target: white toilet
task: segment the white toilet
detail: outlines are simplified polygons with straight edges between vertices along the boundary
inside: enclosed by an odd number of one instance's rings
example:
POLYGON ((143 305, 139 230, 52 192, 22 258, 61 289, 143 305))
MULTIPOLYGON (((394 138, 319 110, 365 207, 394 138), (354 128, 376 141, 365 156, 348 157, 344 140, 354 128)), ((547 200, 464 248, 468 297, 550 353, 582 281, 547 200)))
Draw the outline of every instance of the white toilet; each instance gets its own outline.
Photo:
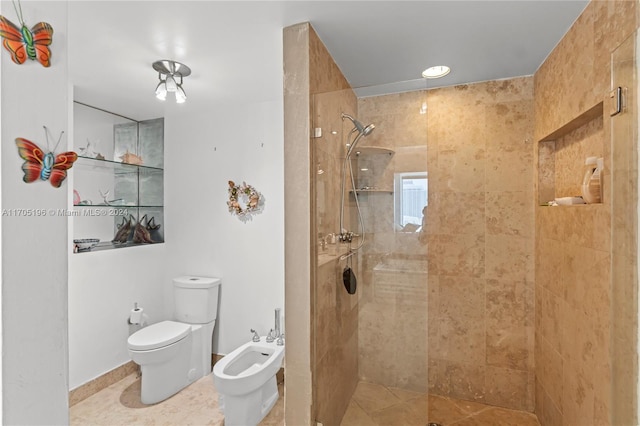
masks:
POLYGON ((278 345, 276 340, 268 343, 263 336, 259 342, 251 341, 241 346, 224 357, 213 366, 213 378, 215 387, 220 396, 220 406, 225 416, 225 426, 255 426, 266 416, 278 400, 279 395, 277 386, 276 375, 282 364, 284 353, 284 345, 278 345))
POLYGON ((145 404, 153 404, 168 398, 196 380, 211 372, 212 337, 217 313, 219 287, 221 282, 219 278, 184 276, 173 279, 174 291, 175 321, 163 321, 143 328, 130 336, 128 340, 128 347, 132 360, 141 366, 141 401, 145 404))

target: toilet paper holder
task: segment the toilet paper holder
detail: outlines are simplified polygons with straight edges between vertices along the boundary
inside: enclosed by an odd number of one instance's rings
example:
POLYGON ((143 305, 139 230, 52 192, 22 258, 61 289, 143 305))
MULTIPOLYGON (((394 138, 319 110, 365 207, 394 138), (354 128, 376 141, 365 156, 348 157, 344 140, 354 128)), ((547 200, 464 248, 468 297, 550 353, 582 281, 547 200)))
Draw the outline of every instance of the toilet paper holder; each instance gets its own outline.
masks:
POLYGON ((129 318, 127 320, 128 324, 131 325, 143 325, 144 321, 143 308, 139 307, 137 302, 135 302, 134 307, 130 312, 129 318))

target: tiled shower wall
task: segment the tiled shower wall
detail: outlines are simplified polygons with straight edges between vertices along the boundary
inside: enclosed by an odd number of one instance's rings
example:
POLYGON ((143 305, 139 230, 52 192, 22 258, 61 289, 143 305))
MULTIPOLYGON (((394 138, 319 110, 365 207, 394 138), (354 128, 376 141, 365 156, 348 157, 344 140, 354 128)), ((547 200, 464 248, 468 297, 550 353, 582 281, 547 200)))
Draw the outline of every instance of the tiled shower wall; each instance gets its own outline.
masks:
MULTIPOLYGON (((345 150, 343 137, 352 127, 341 120, 341 113, 355 114, 356 96, 313 29, 309 27, 310 84, 312 128, 321 130, 311 138, 311 177, 315 195, 312 212, 315 218, 315 232, 312 239, 315 243, 316 264, 315 283, 313 294, 312 325, 315 336, 312 343, 315 414, 315 420, 326 425, 334 425, 340 423, 357 383, 358 297, 345 292, 342 282, 342 269, 345 263, 338 260, 336 253, 343 251, 345 246, 330 252, 326 235, 339 232, 340 194, 340 174, 345 150), (323 244, 319 244, 319 239, 325 239, 323 244)), ((352 265, 359 277, 357 263, 352 265)), ((345 211, 345 217, 349 217, 348 205, 345 211)))
POLYGON ((532 191, 533 171, 533 81, 531 77, 431 90, 428 97, 429 131, 429 169, 433 171, 428 223, 430 251, 430 272, 437 277, 430 281, 429 327, 429 386, 435 393, 528 411, 533 409, 534 372, 533 343, 534 312, 533 203, 532 191))
POLYGON ((359 375, 362 380, 413 391, 428 392, 427 357, 427 341, 428 245, 424 233, 401 227, 396 222, 394 208, 396 193, 394 189, 394 173, 427 172, 427 115, 420 113, 422 105, 428 100, 425 90, 384 96, 363 98, 358 100, 358 118, 366 125, 372 123, 376 126, 375 131, 360 141, 359 147, 365 152, 365 147, 385 148, 391 151, 362 153, 357 159, 357 185, 375 189, 361 192, 359 197, 366 231, 366 243, 360 255, 362 284, 360 288, 358 344, 359 375))
MULTIPOLYGON (((412 352, 422 342, 428 344, 422 355, 390 363, 388 357, 360 357, 360 374, 366 378, 372 377, 386 385, 415 388, 417 384, 402 378, 410 371, 427 386, 426 372, 428 351, 428 389, 435 393, 517 409, 532 410, 534 385, 533 334, 534 269, 533 252, 533 78, 518 78, 424 91, 359 99, 359 118, 365 123, 374 122, 377 127, 367 144, 390 147, 426 144, 426 159, 421 153, 395 157, 392 166, 399 172, 421 160, 428 173, 429 195, 425 244, 388 244, 394 240, 373 237, 372 245, 404 246, 399 258, 407 259, 428 253, 423 278, 428 286, 428 313, 403 309, 403 331, 393 334, 395 353, 412 352), (416 118, 424 100, 427 104, 427 118, 416 118), (428 336, 415 334, 428 318, 428 336)), ((380 335, 380 321, 364 321, 361 314, 359 334, 361 353, 371 352, 366 336, 380 335)), ((393 317, 388 317, 381 324, 393 324, 393 317)), ((379 216, 388 217, 389 211, 378 211, 379 216)), ((412 271, 405 271, 398 279, 406 278, 412 271)), ((360 305, 367 306, 364 295, 360 305)))
MULTIPOLYGON (((588 425, 635 424, 635 362, 628 357, 612 358, 612 329, 620 326, 635 341, 635 324, 620 324, 618 313, 636 300, 628 297, 618 309, 612 309, 612 302, 620 294, 630 294, 627 284, 638 285, 620 280, 611 283, 611 262, 623 269, 615 271, 622 276, 631 275, 630 264, 612 259, 611 212, 619 208, 622 212, 629 199, 612 198, 611 175, 625 168, 626 154, 612 162, 611 149, 611 120, 607 101, 611 78, 611 52, 638 27, 637 1, 592 1, 535 75, 535 140, 542 142, 547 154, 538 156, 538 148, 534 147, 535 161, 544 169, 552 158, 556 179, 538 179, 539 187, 555 185, 555 196, 576 195, 584 168, 584 157, 588 155, 604 156, 605 164, 603 203, 597 205, 536 208, 536 413, 543 426, 571 424, 588 425), (579 119, 604 101, 604 112, 583 122, 579 119), (566 127, 578 119, 579 125, 566 127)), ((626 217, 627 225, 630 232, 637 218, 626 217)), ((623 351, 624 354, 635 353, 635 345, 629 340, 633 347, 623 351)), ((554 193, 540 188, 547 198, 554 193)), ((623 186, 638 183, 624 180, 623 186)))

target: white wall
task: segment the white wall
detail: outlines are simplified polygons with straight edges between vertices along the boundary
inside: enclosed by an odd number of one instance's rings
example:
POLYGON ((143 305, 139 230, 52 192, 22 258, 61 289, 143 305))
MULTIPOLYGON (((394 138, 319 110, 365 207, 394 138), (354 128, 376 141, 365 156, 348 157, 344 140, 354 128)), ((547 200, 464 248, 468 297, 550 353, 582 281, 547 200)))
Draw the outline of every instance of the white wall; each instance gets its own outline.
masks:
MULTIPOLYGON (((48 182, 36 182, 26 185, 22 180, 22 160, 18 155, 14 141, 16 137, 24 137, 37 143, 42 147, 47 146, 42 125, 48 126, 55 138, 63 130, 68 131, 67 12, 67 2, 22 2, 22 12, 30 25, 44 20, 54 27, 52 64, 49 69, 29 60, 23 65, 14 64, 5 50, 0 53, 2 96, 1 100, 2 124, 2 208, 7 214, 2 216, 2 319, 3 335, 2 372, 3 424, 68 424, 67 308, 67 218, 47 213, 51 209, 66 208, 67 197, 66 184, 60 189, 53 188, 48 182), (11 209, 44 209, 47 214, 43 216, 15 216, 11 209)), ((11 2, 3 0, 0 6, 3 15, 18 23, 11 2)), ((58 149, 64 149, 65 138, 58 149)))
MULTIPOLYGON (((284 244, 283 107, 281 98, 272 102, 212 106, 208 111, 190 111, 188 104, 168 106, 165 117, 165 216, 169 225, 165 231, 170 276, 189 274, 222 277, 218 320, 214 334, 213 353, 225 354, 251 339, 250 328, 255 328, 263 336, 274 324, 274 308, 284 308, 284 244), (265 210, 245 223, 229 213, 227 205, 229 179, 239 183, 246 181, 265 196, 265 210)), ((164 293, 170 295, 171 289, 169 281, 164 293)), ((172 313, 172 305, 166 304, 167 313, 172 313)), ((301 278, 301 284, 306 283, 306 278, 301 278)))
POLYGON ((149 324, 165 319, 163 293, 167 278, 165 271, 166 249, 163 244, 159 244, 69 255, 69 387, 73 389, 131 360, 127 348, 127 337, 137 329, 127 324, 130 311, 136 301, 149 316, 149 324))

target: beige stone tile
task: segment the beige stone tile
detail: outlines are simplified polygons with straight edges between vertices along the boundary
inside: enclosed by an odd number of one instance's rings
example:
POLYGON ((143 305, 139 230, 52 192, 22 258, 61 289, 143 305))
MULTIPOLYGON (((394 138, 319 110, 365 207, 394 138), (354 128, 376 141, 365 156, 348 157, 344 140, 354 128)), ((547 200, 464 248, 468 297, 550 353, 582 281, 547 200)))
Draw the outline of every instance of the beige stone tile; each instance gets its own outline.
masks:
POLYGON ((424 392, 420 392, 403 389, 396 387, 388 387, 389 391, 390 391, 398 398, 403 402, 406 402, 417 398, 422 397, 427 393, 424 392))
POLYGON ((486 369, 486 397, 485 399, 488 404, 520 410, 533 410, 533 395, 529 395, 529 375, 527 371, 508 369, 488 366, 486 369))
POLYGON ((349 405, 345 414, 339 426, 377 426, 377 424, 353 399, 349 404, 349 405))
POLYGON ((487 151, 485 156, 486 164, 486 185, 484 189, 487 191, 528 191, 533 185, 533 153, 530 151, 524 153, 516 151, 492 151, 487 151))
POLYGON ((533 343, 530 339, 529 330, 533 328, 533 311, 532 304, 533 293, 529 291, 524 281, 487 280, 486 307, 487 325, 486 329, 487 349, 487 365, 523 370, 529 367, 533 349, 533 343))
POLYGON ((369 415, 378 425, 393 426, 424 426, 426 418, 422 418, 415 413, 406 403, 399 403, 383 409, 369 413, 369 415))
POLYGON ((564 316, 562 311, 563 305, 563 299, 548 291, 544 290, 536 296, 541 299, 541 334, 554 350, 559 353, 563 353, 563 320, 564 316))
POLYGON ((508 235, 526 237, 532 237, 534 230, 534 215, 532 197, 530 191, 509 191, 505 192, 486 192, 486 229, 488 234, 493 235, 508 235))
POLYGON ((521 426, 541 426, 534 414, 498 408, 489 408, 479 413, 451 424, 449 425, 462 426, 512 426, 516 425, 521 426))
POLYGON ((515 236, 497 235, 486 235, 485 276, 488 278, 498 278, 514 280, 526 280, 533 283, 534 266, 533 251, 533 239, 525 238, 515 236))
POLYGON ((377 384, 360 381, 357 386, 353 395, 353 399, 365 412, 370 413, 390 407, 401 402, 402 401, 384 386, 377 384))
POLYGON ((451 277, 439 276, 439 322, 437 340, 438 349, 437 358, 453 362, 480 365, 484 363, 486 355, 485 334, 485 280, 476 278, 462 277, 451 277), (465 315, 459 315, 462 311, 465 315))
POLYGON ((445 425, 453 423, 468 416, 469 412, 463 409, 452 399, 441 396, 430 394, 428 397, 428 421, 439 423, 445 425))
POLYGON ((538 246, 536 260, 536 283, 559 297, 564 297, 565 293, 563 283, 564 283, 562 274, 563 268, 563 261, 565 250, 565 243, 555 239, 547 238, 542 237, 537 240, 538 246))
MULTIPOLYGON (((482 235, 478 236, 472 235, 438 235, 436 250, 437 263, 437 273, 441 275, 464 276, 481 277, 485 272, 485 237, 482 235)), ((432 271, 431 264, 430 265, 430 271, 432 271)))
POLYGON ((483 235, 485 227, 485 193, 470 193, 446 191, 438 193, 437 204, 433 205, 439 213, 440 233, 445 234, 456 234, 483 235))
POLYGON ((562 407, 563 386, 561 380, 563 369, 563 360, 559 353, 553 349, 549 343, 543 338, 541 341, 540 350, 537 354, 536 358, 537 374, 537 380, 540 380, 549 401, 549 403, 546 398, 543 403, 544 412, 543 417, 546 416, 550 419, 556 417, 555 412, 560 410, 554 407, 562 407))
POLYGON ((440 177, 442 186, 438 190, 445 191, 452 191, 470 193, 477 193, 485 191, 485 177, 486 155, 484 149, 471 146, 448 150, 440 150, 438 154, 438 167, 436 172, 440 177))

